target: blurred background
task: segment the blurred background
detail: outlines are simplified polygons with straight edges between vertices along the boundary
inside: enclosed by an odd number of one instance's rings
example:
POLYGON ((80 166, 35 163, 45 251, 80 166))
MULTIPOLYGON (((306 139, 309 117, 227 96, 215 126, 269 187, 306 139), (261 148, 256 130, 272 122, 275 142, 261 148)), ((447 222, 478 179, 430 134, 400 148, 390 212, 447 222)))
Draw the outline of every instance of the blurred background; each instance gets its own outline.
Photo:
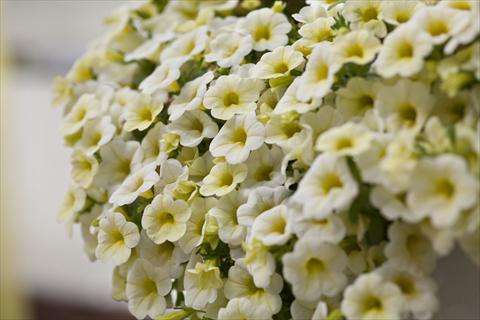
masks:
MULTIPOLYGON (((66 73, 76 58, 83 53, 88 43, 105 31, 102 25, 103 18, 124 1, 106 0, 49 1, 0 0, 1 12, 2 51, 8 55, 2 62, 1 111, 1 249, 1 319, 131 319, 124 303, 114 302, 111 298, 111 266, 99 262, 91 263, 83 251, 79 233, 77 228, 72 239, 68 238, 63 227, 56 222, 56 215, 70 180, 69 154, 63 143, 60 133, 61 111, 50 107, 51 84, 55 75, 66 73)), ((480 280, 478 269, 458 250, 440 262, 434 277, 438 283, 441 308, 435 319, 480 319, 480 280)))

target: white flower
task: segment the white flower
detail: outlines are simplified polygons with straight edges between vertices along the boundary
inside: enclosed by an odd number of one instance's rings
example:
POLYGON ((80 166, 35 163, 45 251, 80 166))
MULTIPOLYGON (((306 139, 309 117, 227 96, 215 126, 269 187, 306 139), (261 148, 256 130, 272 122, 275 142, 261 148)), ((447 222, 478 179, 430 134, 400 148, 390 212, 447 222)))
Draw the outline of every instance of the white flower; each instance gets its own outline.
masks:
POLYGON ((289 194, 288 190, 284 187, 280 186, 273 188, 263 186, 259 187, 248 193, 248 198, 247 202, 241 205, 238 209, 238 220, 239 224, 248 227, 252 226, 256 218, 264 212, 274 207, 282 202, 289 194))
POLYGON ((332 46, 333 54, 338 61, 343 64, 351 62, 356 64, 363 65, 367 64, 375 58, 375 56, 380 49, 381 45, 380 41, 367 30, 357 30, 349 33, 336 39, 332 46))
POLYGON ((308 216, 320 219, 328 217, 333 211, 348 208, 358 192, 358 186, 350 172, 345 159, 328 154, 323 154, 316 159, 304 177, 300 182, 297 190, 293 197, 296 202, 303 204, 303 213, 308 216))
POLYGON ((373 319, 377 320, 396 319, 402 318, 402 314, 405 308, 405 304, 401 292, 397 286, 390 282, 385 282, 379 274, 374 273, 364 274, 358 277, 353 284, 348 287, 345 291, 343 300, 341 306, 342 313, 349 319, 369 320, 373 319))
POLYGON ((171 40, 176 35, 172 32, 166 32, 162 34, 156 34, 150 39, 146 41, 139 46, 134 50, 125 55, 125 61, 128 62, 145 59, 153 60, 157 59, 157 56, 160 49, 161 45, 171 40))
POLYGON ((77 149, 73 151, 71 158, 72 168, 71 174, 74 181, 84 188, 88 188, 91 184, 98 169, 98 162, 95 156, 87 154, 77 149))
POLYGON ((212 263, 207 261, 206 263, 197 262, 194 268, 187 268, 185 271, 184 283, 185 291, 185 305, 198 310, 204 309, 206 305, 215 301, 217 297, 217 290, 223 286, 223 282, 220 276, 220 269, 212 263))
POLYGON ((441 4, 449 6, 452 8, 459 10, 465 13, 464 18, 467 22, 464 28, 452 37, 448 42, 444 50, 446 54, 452 54, 460 45, 465 44, 471 43, 480 32, 480 26, 477 22, 478 14, 479 9, 480 11, 480 3, 476 1, 466 1, 461 0, 457 1, 445 1, 441 2, 441 4))
POLYGON ((249 273, 253 276, 253 280, 256 286, 261 288, 265 288, 269 286, 271 278, 275 271, 275 260, 273 256, 269 251, 267 246, 266 246, 260 241, 252 237, 248 242, 244 242, 242 246, 245 252, 245 256, 243 262, 249 273))
POLYGON ((116 138, 100 148, 100 156, 102 160, 100 164, 96 179, 98 179, 102 186, 104 186, 110 190, 114 190, 122 181, 132 173, 137 171, 142 167, 143 153, 138 142, 136 141, 128 141, 126 142, 120 138, 116 138))
POLYGON ((170 124, 170 129, 180 135, 180 144, 189 147, 194 147, 201 143, 204 138, 212 138, 216 136, 218 132, 218 126, 205 112, 197 110, 186 112, 178 119, 170 124))
POLYGON ((210 209, 209 214, 215 217, 219 226, 218 235, 222 241, 233 246, 238 246, 245 240, 246 230, 244 226, 239 225, 238 218, 238 208, 245 202, 246 198, 241 192, 233 191, 228 194, 220 198, 216 205, 210 209))
POLYGON ((364 116, 368 112, 373 109, 378 92, 381 87, 380 83, 378 81, 368 80, 358 77, 352 77, 347 83, 346 87, 340 88, 337 92, 335 103, 340 112, 348 119, 356 117, 359 118, 364 116))
POLYGON ((238 184, 244 181, 247 175, 248 170, 246 165, 244 164, 231 165, 224 162, 215 164, 209 173, 202 181, 200 189, 200 193, 204 196, 209 196, 214 195, 219 196, 223 196, 229 193, 235 189, 238 184))
POLYGON ((247 179, 243 182, 242 187, 251 189, 261 186, 275 187, 284 183, 286 176, 281 170, 282 161, 284 155, 281 149, 277 146, 268 147, 264 143, 260 148, 252 152, 247 160, 248 172, 247 179))
POLYGON ((168 108, 168 113, 170 116, 170 121, 174 121, 181 117, 184 112, 189 111, 195 110, 199 109, 202 104, 203 98, 207 89, 207 84, 213 80, 214 74, 210 71, 197 78, 185 84, 184 85, 178 96, 176 96, 168 108))
POLYGON ((212 116, 218 119, 224 120, 228 120, 236 114, 243 114, 253 112, 256 108, 256 102, 259 98, 260 92, 264 89, 264 85, 259 79, 253 79, 241 78, 236 75, 231 75, 227 76, 222 76, 216 80, 214 84, 207 91, 204 98, 204 104, 207 109, 211 109, 212 116))
POLYGON ((205 61, 210 62, 216 62, 221 67, 225 68, 240 65, 244 57, 252 51, 253 47, 253 41, 251 36, 243 34, 237 31, 231 32, 223 32, 217 35, 210 43, 210 51, 205 56, 205 61))
POLYGON ((71 186, 68 190, 66 194, 60 210, 57 215, 57 221, 64 224, 66 228, 68 235, 71 236, 72 234, 72 228, 76 218, 78 212, 84 207, 86 199, 86 194, 84 189, 78 186, 71 186))
POLYGON ((261 58, 259 62, 253 67, 251 71, 251 75, 256 78, 263 79, 268 79, 277 78, 289 74, 289 72, 300 66, 304 61, 303 55, 298 51, 297 51, 290 46, 283 47, 279 47, 275 49, 271 52, 265 53, 261 58))
POLYGON ((109 198, 109 202, 117 206, 120 206, 132 203, 140 196, 144 195, 148 197, 149 195, 148 193, 153 186, 158 180, 159 176, 155 170, 156 168, 156 164, 152 163, 131 174, 124 180, 120 186, 109 198))
POLYGON ((330 17, 325 17, 321 16, 310 22, 304 25, 300 28, 298 32, 303 38, 308 46, 315 46, 324 41, 330 41, 334 36, 333 25, 335 24, 335 20, 330 17))
POLYGON ((380 89, 375 102, 375 109, 377 109, 380 116, 385 119, 387 130, 391 132, 397 132, 401 130, 410 130, 417 132, 422 128, 434 105, 434 96, 431 95, 428 85, 422 82, 417 82, 406 79, 402 79, 391 86, 385 86, 380 89))
POLYGON ((96 257, 105 262, 113 262, 116 266, 126 262, 129 258, 131 253, 131 249, 135 247, 139 242, 140 236, 138 228, 134 223, 126 221, 126 220, 123 214, 116 212, 108 212, 100 221, 98 236, 98 245, 95 251, 96 257))
POLYGON ((190 206, 191 210, 191 215, 189 219, 186 223, 186 230, 184 236, 180 239, 178 243, 179 245, 185 253, 190 253, 195 248, 199 246, 204 240, 206 223, 207 214, 212 207, 216 206, 216 200, 212 198, 206 198, 196 197, 192 202, 190 206))
POLYGON ((375 207, 379 208, 383 216, 390 220, 395 220, 401 218, 407 222, 412 223, 416 223, 422 220, 426 216, 422 214, 417 214, 411 210, 411 208, 407 205, 405 200, 406 196, 406 192, 401 192, 397 194, 393 193, 388 189, 384 187, 377 185, 372 190, 370 194, 370 201, 375 207))
POLYGON ((415 179, 410 188, 407 195, 407 202, 411 208, 417 215, 430 217, 434 226, 439 227, 447 227, 455 224, 463 210, 471 208, 477 203, 480 186, 478 181, 468 170, 465 161, 461 158, 457 156, 445 154, 434 158, 425 158, 420 160, 413 174, 415 179))
POLYGON ((265 130, 263 125, 256 120, 256 116, 253 112, 248 114, 235 116, 227 121, 220 130, 211 143, 209 149, 211 153, 214 157, 219 157, 224 156, 227 162, 232 164, 236 164, 246 161, 251 151, 255 150, 261 147, 264 141, 265 130))
POLYGON ((268 246, 285 244, 290 238, 292 231, 292 226, 289 220, 290 214, 286 205, 279 205, 264 212, 256 218, 252 226, 252 236, 258 239, 268 246))
POLYGON ((244 297, 248 299, 257 306, 262 305, 272 314, 279 312, 281 307, 282 302, 279 294, 283 287, 283 282, 282 278, 278 273, 274 273, 271 277, 269 285, 264 288, 257 287, 254 282, 251 274, 246 269, 242 259, 237 259, 234 266, 231 267, 228 272, 228 279, 225 283, 224 288, 224 292, 227 299, 231 299, 235 298, 244 297))
POLYGON ((335 244, 339 243, 346 235, 346 228, 341 218, 336 215, 330 215, 328 218, 324 219, 307 218, 302 216, 294 217, 292 220, 293 229, 296 235, 300 238, 305 236, 310 237, 316 239, 320 242, 327 242, 335 244))
POLYGON ((179 37, 175 40, 166 48, 161 53, 160 57, 162 64, 173 59, 180 59, 185 61, 194 56, 200 53, 205 49, 207 42, 208 38, 207 33, 207 27, 204 26, 183 35, 179 37))
POLYGON ((145 94, 140 94, 131 103, 128 107, 125 113, 125 121, 124 127, 126 131, 130 131, 137 130, 142 131, 146 129, 152 125, 164 107, 163 103, 163 99, 157 96, 152 96, 145 94))
POLYGON ((62 128, 62 132, 65 134, 72 134, 76 132, 82 128, 88 120, 93 119, 99 115, 101 111, 100 101, 92 94, 83 94, 77 101, 73 106, 70 111, 65 117, 65 122, 62 128))
POLYGON ((321 99, 315 98, 310 99, 304 102, 298 99, 297 97, 303 89, 302 82, 302 77, 297 78, 291 83, 286 91, 276 105, 272 113, 275 114, 282 114, 287 113, 293 111, 299 113, 305 113, 313 110, 319 107, 321 103, 321 99))
POLYGON ((393 32, 389 34, 385 40, 375 63, 376 72, 383 77, 388 78, 397 75, 405 77, 411 76, 417 73, 422 69, 424 62, 424 58, 429 55, 433 47, 432 38, 426 33, 418 30, 418 29, 406 24, 398 27, 393 32))
POLYGON ((374 33, 378 37, 384 37, 387 32, 386 26, 381 19, 382 11, 382 1, 374 0, 366 0, 362 1, 347 1, 343 10, 343 14, 346 20, 350 22, 350 28, 353 30, 360 29, 365 29, 369 31, 374 33))
POLYGON ((218 317, 219 320, 236 320, 240 319, 259 320, 268 320, 272 319, 271 314, 267 309, 260 305, 256 304, 248 299, 244 298, 234 298, 228 302, 227 306, 219 310, 218 317))
POLYGON ((343 271, 347 265, 347 257, 344 251, 337 246, 327 243, 322 243, 310 236, 303 236, 295 245, 293 252, 288 253, 283 256, 282 261, 284 266, 283 271, 285 279, 292 285, 292 290, 296 297, 304 301, 317 301, 323 295, 332 296, 340 292, 346 285, 347 279, 343 271))
POLYGON ((438 307, 438 302, 435 296, 436 286, 432 280, 426 277, 413 273, 399 269, 394 265, 388 263, 378 270, 385 280, 396 284, 401 291, 406 307, 413 315, 417 319, 430 319, 438 307))
POLYGON ((166 302, 164 297, 170 292, 172 285, 171 280, 167 271, 160 268, 157 268, 147 261, 142 259, 138 259, 128 273, 127 277, 126 292, 128 300, 128 310, 138 319, 143 319, 147 316, 154 318, 161 315, 165 312, 166 302))
POLYGON ((339 70, 341 65, 337 63, 333 54, 330 43, 321 43, 314 48, 306 65, 305 71, 300 78, 301 79, 298 85, 303 89, 297 91, 297 98, 302 101, 307 101, 313 98, 323 98, 329 91, 334 81, 334 75, 339 70))
POLYGON ((442 44, 453 35, 459 33, 467 25, 468 21, 464 13, 445 6, 429 6, 421 9, 415 14, 409 23, 416 26, 416 28, 426 32, 431 36, 434 44, 442 44))
POLYGON ((97 152, 99 148, 107 143, 112 139, 114 134, 116 130, 115 126, 111 122, 110 117, 106 116, 105 117, 93 119, 86 122, 82 133, 82 137, 80 141, 79 146, 86 154, 91 155, 97 152))
POLYGON ((146 78, 141 82, 139 87, 142 92, 146 94, 151 94, 165 90, 175 81, 180 78, 180 68, 186 60, 182 58, 176 59, 170 59, 159 64, 157 68, 146 78))
POLYGON ((382 10, 381 15, 382 19, 392 25, 397 26, 405 23, 409 21, 416 12, 420 9, 424 7, 423 3, 419 1, 384 1, 380 4, 382 5, 382 10))
POLYGON ((428 238, 420 232, 419 226, 396 222, 389 227, 388 233, 389 241, 385 248, 385 254, 389 261, 397 267, 414 273, 429 273, 434 269, 436 258, 431 244, 428 238))
POLYGON ((263 51, 267 50, 271 51, 280 46, 286 45, 288 41, 287 33, 291 30, 291 26, 287 19, 283 14, 274 12, 272 9, 267 8, 263 8, 258 10, 252 11, 246 16, 244 23, 244 27, 250 34, 254 42, 253 49, 256 51, 263 51))
POLYGON ((168 128, 162 122, 158 122, 150 129, 142 140, 141 145, 141 149, 143 152, 144 161, 143 159, 143 164, 149 164, 153 162, 159 165, 163 163, 168 157, 168 153, 164 150, 162 150, 162 141, 164 134, 168 134, 168 128))
POLYGON ((361 124, 357 124, 350 122, 348 122, 340 126, 332 128, 320 135, 316 142, 316 150, 340 156, 348 155, 352 156, 357 155, 367 150, 370 146, 372 135, 368 128, 361 124))
POLYGON ((181 200, 173 200, 170 196, 159 194, 153 200, 145 209, 142 218, 142 226, 151 240, 157 244, 161 244, 167 240, 172 242, 178 240, 186 233, 186 223, 191 215, 191 209, 185 201, 181 200))
POLYGON ((302 7, 298 13, 292 15, 293 18, 297 21, 301 23, 307 23, 312 22, 318 18, 321 17, 326 17, 327 13, 324 7, 320 5, 317 5, 313 4, 309 6, 302 7))

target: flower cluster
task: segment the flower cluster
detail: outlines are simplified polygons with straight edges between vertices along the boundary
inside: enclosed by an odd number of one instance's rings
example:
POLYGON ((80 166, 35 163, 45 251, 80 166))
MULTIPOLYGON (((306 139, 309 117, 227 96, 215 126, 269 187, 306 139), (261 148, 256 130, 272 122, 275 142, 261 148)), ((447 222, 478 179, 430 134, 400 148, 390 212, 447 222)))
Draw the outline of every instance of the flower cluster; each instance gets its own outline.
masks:
POLYGON ((135 318, 176 319, 368 319, 431 318, 437 307, 436 287, 430 277, 438 257, 448 254, 457 243, 479 262, 480 214, 478 195, 480 191, 480 43, 480 2, 465 0, 440 1, 308 0, 299 8, 301 1, 219 0, 154 0, 120 8, 108 21, 112 30, 93 44, 65 76, 54 80, 54 103, 64 110, 63 133, 65 144, 72 148, 72 184, 58 218, 71 231, 74 224, 79 223, 88 257, 113 264, 113 299, 126 301, 135 318))

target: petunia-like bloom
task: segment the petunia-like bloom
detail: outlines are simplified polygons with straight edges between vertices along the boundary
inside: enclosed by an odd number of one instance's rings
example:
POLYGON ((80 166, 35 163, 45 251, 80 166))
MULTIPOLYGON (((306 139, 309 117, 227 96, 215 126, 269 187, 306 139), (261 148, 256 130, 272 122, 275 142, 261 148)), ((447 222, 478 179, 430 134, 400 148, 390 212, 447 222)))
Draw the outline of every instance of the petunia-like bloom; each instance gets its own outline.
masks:
POLYGON ((252 236, 258 239, 268 246, 285 244, 289 239, 292 233, 292 227, 290 215, 288 207, 282 204, 265 211, 256 218, 252 226, 251 233, 252 231, 252 236))
POLYGON ((79 144, 79 148, 83 150, 86 154, 91 155, 97 152, 101 146, 106 144, 112 139, 114 134, 116 130, 111 121, 110 117, 106 116, 105 117, 93 119, 86 122, 82 133, 82 137, 79 144))
POLYGON ((321 16, 310 22, 305 24, 300 28, 298 32, 303 38, 306 43, 309 47, 313 47, 324 41, 330 41, 333 39, 334 35, 333 25, 335 24, 335 20, 331 17, 321 16))
POLYGON ((185 60, 184 58, 178 58, 176 59, 170 59, 159 64, 157 68, 146 78, 141 82, 139 87, 142 92, 146 94, 151 94, 164 91, 175 81, 180 78, 180 67, 184 64, 185 60))
POLYGON ((143 153, 143 162, 145 165, 149 164, 153 162, 159 165, 163 163, 168 157, 168 153, 164 150, 162 150, 162 140, 164 137, 164 135, 168 133, 168 129, 166 125, 161 122, 157 122, 153 127, 154 128, 149 129, 147 133, 141 142, 141 149, 143 153))
POLYGON ((64 224, 68 234, 70 237, 72 234, 72 228, 78 213, 84 207, 86 199, 86 193, 84 189, 76 185, 69 188, 66 194, 60 210, 57 216, 57 221, 64 224))
POLYGON ((160 57, 162 64, 172 59, 178 59, 187 60, 193 56, 198 54, 202 52, 205 48, 207 43, 208 38, 207 33, 207 27, 204 26, 180 36, 175 40, 166 48, 161 53, 160 57))
POLYGON ((203 263, 197 262, 193 268, 187 267, 185 271, 184 283, 185 291, 185 302, 186 306, 199 310, 201 310, 205 308, 207 304, 212 303, 217 299, 217 291, 223 286, 223 282, 221 278, 219 268, 211 261, 207 261, 203 263))
POLYGON ((235 116, 227 121, 220 130, 211 143, 209 149, 211 153, 214 157, 219 157, 224 156, 227 162, 231 164, 236 164, 244 162, 248 157, 251 151, 258 149, 261 147, 264 141, 265 130, 263 125, 256 120, 256 116, 253 112, 248 114, 235 116))
POLYGON ((218 126, 205 112, 197 110, 186 112, 178 119, 170 124, 170 129, 180 135, 180 144, 187 147, 194 147, 200 144, 204 138, 214 138, 218 132, 218 126))
POLYGON ((128 310, 138 319, 143 319, 148 316, 154 318, 164 314, 166 307, 166 302, 164 297, 171 291, 172 283, 167 270, 156 267, 146 260, 141 259, 137 259, 133 266, 128 272, 126 286, 126 295, 128 299, 128 310))
POLYGON ((219 196, 223 196, 231 192, 235 189, 238 184, 244 181, 247 175, 248 170, 246 164, 240 164, 232 165, 225 162, 216 163, 209 173, 202 181, 200 189, 200 193, 204 196, 209 196, 214 195, 219 196))
POLYGON ((297 91, 297 98, 302 101, 307 101, 313 98, 323 98, 328 92, 333 84, 335 75, 341 66, 336 60, 333 54, 330 43, 324 42, 315 47, 312 52, 306 65, 305 71, 300 78, 301 79, 299 85, 302 89, 297 91))
POLYGON ((300 66, 304 61, 303 55, 298 51, 297 51, 290 46, 283 47, 279 47, 272 51, 264 54, 261 58, 259 62, 253 67, 251 71, 251 75, 256 78, 263 79, 269 79, 281 77, 285 75, 289 74, 289 72, 300 66))
POLYGON ((100 114, 101 110, 100 101, 92 94, 83 94, 77 101, 73 106, 69 112, 65 117, 65 122, 62 128, 62 132, 65 134, 72 134, 80 130, 85 124, 88 120, 96 118, 100 114))
POLYGON ((385 24, 381 18, 383 9, 382 4, 383 1, 375 0, 366 0, 362 1, 350 1, 345 4, 343 11, 343 15, 345 16, 346 20, 350 22, 350 28, 353 30, 364 29, 375 34, 375 36, 382 38, 386 35, 387 29, 385 24))
POLYGON ((417 11, 425 6, 425 4, 421 2, 415 1, 384 1, 380 4, 382 5, 382 10, 381 15, 383 20, 384 20, 390 24, 396 26, 406 23, 412 18, 417 11))
POLYGON ((159 179, 159 175, 156 171, 156 163, 152 163, 131 174, 124 180, 120 186, 110 197, 109 202, 117 206, 120 206, 132 203, 140 196, 148 192, 159 179))
POLYGON ((332 46, 332 50, 335 57, 341 64, 350 63, 354 63, 360 65, 365 65, 374 59, 381 46, 380 40, 371 34, 366 30, 357 30, 349 33, 336 39, 332 46))
POLYGON ((348 155, 352 156, 357 155, 367 150, 370 146, 372 138, 372 134, 367 127, 361 124, 357 124, 350 122, 348 122, 340 126, 332 128, 320 135, 316 142, 316 150, 340 156, 348 155))
POLYGON ((286 91, 276 105, 272 113, 276 115, 279 114, 284 114, 289 112, 304 113, 317 109, 321 103, 321 99, 315 98, 310 99, 307 101, 302 101, 297 98, 297 96, 301 90, 303 90, 301 77, 297 78, 291 83, 286 91))
POLYGON ((335 245, 327 243, 322 243, 311 237, 303 236, 295 245, 294 250, 284 255, 282 261, 284 266, 283 271, 285 279, 292 285, 292 289, 296 297, 305 301, 317 301, 322 295, 333 296, 342 290, 347 283, 347 279, 343 271, 347 265, 347 257, 344 251, 335 245))
POLYGON ((197 78, 185 84, 184 85, 178 96, 176 96, 168 108, 168 112, 170 121, 174 121, 181 117, 184 112, 189 111, 195 110, 199 109, 202 104, 203 98, 207 89, 207 84, 212 81, 214 76, 210 71, 197 78))
POLYGON ((216 62, 221 68, 226 68, 239 65, 245 56, 251 52, 253 48, 253 40, 251 36, 237 31, 231 32, 222 32, 216 36, 210 43, 210 51, 205 56, 205 61, 210 62, 216 62))
POLYGON ((137 130, 142 131, 146 129, 152 125, 164 107, 162 98, 145 94, 141 94, 130 104, 125 113, 125 121, 124 127, 126 131, 130 131, 137 130))
POLYGON ((271 313, 267 309, 260 305, 254 303, 248 299, 244 298, 235 298, 230 300, 227 305, 219 310, 218 317, 219 320, 236 320, 240 319, 259 320, 272 320, 271 313))
POLYGON ((352 77, 347 83, 346 87, 340 88, 337 92, 335 104, 339 110, 347 119, 356 118, 360 118, 373 109, 378 92, 381 87, 378 81, 368 80, 358 77, 352 77))
POLYGON ((216 80, 214 84, 207 91, 204 98, 204 104, 207 109, 211 109, 211 113, 214 118, 224 120, 228 120, 236 114, 243 114, 253 112, 256 108, 256 102, 259 98, 260 93, 264 87, 264 83, 257 79, 242 78, 236 75, 230 75, 228 76, 222 76, 216 80))
POLYGON ((84 188, 88 188, 91 184, 98 169, 98 161, 93 155, 89 155, 77 149, 73 151, 71 158, 72 168, 72 177, 74 181, 84 188))
POLYGON ((375 320, 396 319, 401 318, 404 311, 405 305, 400 289, 394 284, 383 280, 380 274, 374 273, 364 274, 358 277, 353 284, 348 287, 345 291, 343 300, 341 304, 342 313, 349 319, 369 320, 373 319, 375 320))
POLYGON ((297 190, 293 197, 296 202, 303 204, 303 211, 305 215, 322 219, 328 217, 333 211, 348 208, 358 192, 358 186, 350 172, 345 159, 329 154, 322 154, 316 158, 309 170, 300 182, 297 190))
POLYGON ((433 43, 431 37, 425 32, 419 30, 408 24, 400 26, 387 36, 380 51, 379 55, 374 64, 376 70, 378 74, 385 78, 389 78, 397 75, 405 77, 411 76, 419 72, 423 66, 425 57, 429 55, 433 48, 433 43))
POLYGON ((116 266, 126 262, 129 258, 131 254, 131 249, 137 246, 140 236, 138 228, 134 223, 127 221, 124 215, 118 212, 108 212, 100 221, 99 225, 98 240, 98 245, 95 251, 96 257, 105 262, 113 262, 116 266))
POLYGON ((219 226, 218 235, 222 241, 233 246, 238 246, 244 241, 246 234, 246 228, 238 223, 238 209, 246 200, 246 196, 238 191, 233 191, 228 194, 220 198, 216 205, 209 210, 209 214, 215 218, 219 226))
POLYGON ((241 187, 253 189, 260 186, 266 186, 275 187, 280 185, 285 181, 286 177, 284 173, 281 169, 282 162, 284 154, 279 146, 273 146, 270 148, 263 144, 260 148, 252 152, 247 160, 248 172, 248 176, 241 187))
POLYGON ((161 244, 168 240, 172 242, 180 239, 185 233, 187 228, 186 224, 191 215, 191 209, 185 201, 172 199, 169 195, 158 194, 153 200, 145 209, 142 218, 142 227, 145 229, 148 236, 154 243, 161 244))
POLYGON ((331 215, 325 219, 308 218, 301 215, 291 218, 292 229, 299 238, 304 236, 311 237, 318 240, 320 242, 326 242, 336 244, 340 242, 346 235, 346 227, 341 218, 337 215, 331 215))
POLYGON ((415 178, 408 191, 407 198, 407 203, 415 213, 422 217, 429 216, 432 221, 433 225, 439 228, 446 227, 450 227, 456 223, 463 211, 474 206, 477 200, 480 189, 479 181, 469 173, 466 163, 463 158, 449 154, 445 154, 434 158, 425 158, 420 160, 413 174, 415 178))
POLYGON ((291 31, 291 26, 284 14, 276 12, 269 8, 263 8, 258 10, 252 11, 246 16, 244 23, 244 27, 250 34, 253 40, 253 50, 258 51, 263 51, 267 50, 271 51, 278 47, 286 45, 288 41, 288 37, 287 34, 291 31))

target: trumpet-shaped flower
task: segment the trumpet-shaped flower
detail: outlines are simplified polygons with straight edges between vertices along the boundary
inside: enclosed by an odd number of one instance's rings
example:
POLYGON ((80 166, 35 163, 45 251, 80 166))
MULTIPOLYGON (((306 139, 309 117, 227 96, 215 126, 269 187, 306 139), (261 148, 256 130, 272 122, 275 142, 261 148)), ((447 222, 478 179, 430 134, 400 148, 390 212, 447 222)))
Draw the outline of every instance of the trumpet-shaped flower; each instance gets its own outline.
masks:
POLYGON ((70 111, 65 118, 65 122, 62 128, 62 132, 65 134, 72 134, 80 130, 85 124, 88 120, 93 119, 99 115, 101 111, 100 101, 92 94, 83 94, 77 101, 73 106, 70 111))
POLYGON ((222 76, 209 88, 204 97, 204 104, 207 109, 211 109, 212 116, 218 119, 227 120, 231 118, 236 114, 243 114, 253 112, 256 108, 256 102, 259 98, 260 93, 264 86, 264 85, 259 79, 254 79, 242 78, 236 75, 231 75, 227 76, 222 76))
POLYGON ((191 209, 185 201, 181 200, 175 200, 170 197, 171 196, 159 194, 153 200, 145 209, 142 218, 142 227, 145 229, 148 236, 154 243, 161 244, 168 240, 172 242, 180 239, 185 234, 187 227, 187 222, 191 215, 191 209))
POLYGON ((281 149, 277 146, 268 147, 264 144, 258 149, 251 153, 246 163, 248 167, 248 175, 242 186, 246 188, 255 188, 261 186, 275 187, 281 185, 285 180, 285 174, 281 171, 281 167, 284 154, 281 149))
POLYGON ((168 133, 168 128, 162 122, 158 122, 149 130, 143 139, 141 143, 141 149, 143 153, 143 164, 149 164, 153 162, 159 165, 163 163, 168 157, 168 153, 162 147, 162 140, 164 137, 164 135, 168 133))
POLYGON ((206 225, 207 215, 212 207, 216 206, 216 200, 212 198, 206 198, 196 197, 192 202, 190 206, 192 212, 190 217, 186 224, 186 230, 184 236, 180 239, 178 243, 179 245, 185 253, 191 253, 196 247, 200 246, 204 239, 206 230, 205 231, 206 225))
POLYGON ((246 298, 234 298, 229 301, 227 305, 219 310, 218 317, 219 320, 236 320, 240 319, 261 320, 272 320, 271 313, 267 309, 260 305, 256 304, 250 300, 246 298))
POLYGON ((343 14, 346 20, 350 22, 350 28, 353 30, 361 29, 365 29, 369 31, 374 33, 378 37, 382 38, 387 34, 387 29, 385 23, 381 19, 383 7, 382 6, 382 1, 376 0, 366 0, 364 1, 355 1, 347 2, 343 10, 343 14))
POLYGON ((344 251, 333 244, 323 243, 312 237, 308 237, 304 236, 296 243, 293 251, 284 255, 282 259, 284 267, 283 271, 285 279, 292 285, 292 289, 296 297, 304 301, 317 301, 322 295, 331 296, 335 295, 343 289, 347 283, 347 279, 343 271, 347 265, 347 257, 344 251))
POLYGON ((125 121, 124 127, 126 131, 130 131, 137 130, 142 131, 146 129, 152 125, 164 107, 162 99, 158 97, 152 96, 145 94, 141 94, 130 104, 125 113, 125 121))
POLYGON ((166 62, 172 59, 178 59, 187 60, 192 57, 200 53, 205 49, 207 42, 208 38, 207 31, 207 27, 203 26, 185 34, 179 37, 175 40, 166 48, 162 52, 160 56, 162 63, 166 62))
POLYGON ((126 221, 125 217, 123 214, 116 212, 109 212, 100 220, 98 236, 98 245, 95 251, 96 257, 105 262, 113 262, 116 266, 126 262, 129 258, 131 254, 131 249, 137 246, 140 236, 138 228, 134 223, 126 221))
POLYGON ((151 94, 160 92, 164 91, 173 83, 180 77, 180 68, 186 60, 183 58, 178 58, 176 59, 171 59, 164 61, 146 78, 141 82, 139 87, 142 92, 146 94, 151 94))
POLYGON ((210 62, 216 62, 220 67, 225 68, 236 66, 240 64, 245 56, 251 52, 253 48, 253 39, 249 34, 245 35, 240 32, 223 32, 215 36, 215 37, 210 43, 210 51, 205 56, 205 61, 210 62))
POLYGON ((223 196, 233 191, 239 183, 243 182, 246 178, 248 170, 246 165, 242 164, 232 165, 225 162, 215 164, 209 173, 202 181, 200 189, 200 193, 204 196, 209 196, 214 195, 219 196, 223 196))
POLYGON ((340 126, 332 128, 320 135, 316 142, 316 150, 331 154, 342 156, 347 155, 354 156, 352 155, 357 155, 367 150, 370 146, 372 138, 372 134, 364 125, 348 122, 340 126))
POLYGON ((170 124, 170 129, 180 135, 180 144, 187 147, 194 147, 200 144, 204 138, 214 138, 218 132, 218 126, 205 112, 197 110, 186 112, 178 119, 170 124))
POLYGON ((256 78, 263 79, 269 79, 281 77, 285 75, 289 74, 289 72, 300 66, 304 61, 303 55, 298 51, 297 51, 290 46, 286 46, 284 47, 279 47, 274 50, 263 55, 258 63, 253 67, 251 71, 251 75, 256 78))
POLYGON ((86 199, 86 194, 84 189, 78 186, 71 186, 68 191, 66 195, 60 210, 57 216, 57 221, 64 224, 66 228, 68 235, 71 236, 72 232, 72 228, 76 218, 78 212, 84 207, 86 199))
POLYGON ((219 267, 208 261, 204 263, 197 262, 194 268, 187 268, 185 272, 184 282, 185 292, 185 305, 198 310, 205 308, 207 304, 212 303, 217 299, 217 291, 223 286, 223 282, 221 278, 219 267))
POLYGON ((349 63, 353 63, 361 65, 365 65, 374 59, 381 46, 380 40, 371 34, 366 30, 357 30, 336 39, 332 46, 332 50, 335 57, 341 64, 349 63))
POLYGON ((263 51, 267 50, 271 51, 280 46, 286 45, 288 41, 288 37, 287 34, 291 31, 291 26, 286 17, 282 14, 274 11, 268 8, 264 8, 259 10, 251 11, 246 17, 244 23, 244 27, 250 34, 253 40, 253 50, 258 51, 263 51))
POLYGON ((72 154, 71 160, 72 164, 72 177, 74 181, 84 188, 88 188, 91 184, 98 169, 98 161, 93 155, 89 155, 79 150, 75 150, 72 154))
POLYGON ((111 122, 110 117, 106 116, 105 117, 93 119, 86 122, 83 130, 82 135, 79 146, 86 154, 91 155, 97 152, 101 146, 106 144, 112 139, 114 134, 116 130, 114 125, 111 122))
POLYGON ((265 211, 256 218, 252 226, 252 236, 258 239, 268 246, 285 244, 289 239, 292 233, 292 228, 289 211, 287 205, 279 205, 266 211, 265 211))
POLYGON ((227 162, 233 164, 243 163, 248 157, 251 151, 258 149, 261 147, 264 141, 265 130, 263 125, 256 120, 256 116, 253 112, 248 114, 235 116, 227 121, 220 130, 218 134, 211 143, 209 149, 212 155, 216 157, 224 156, 227 162))
POLYGON ((303 89, 302 84, 302 78, 296 78, 289 86, 288 88, 276 105, 272 113, 275 114, 284 114, 289 112, 304 113, 317 109, 321 103, 321 99, 315 98, 310 99, 306 101, 300 101, 297 97, 303 89))

